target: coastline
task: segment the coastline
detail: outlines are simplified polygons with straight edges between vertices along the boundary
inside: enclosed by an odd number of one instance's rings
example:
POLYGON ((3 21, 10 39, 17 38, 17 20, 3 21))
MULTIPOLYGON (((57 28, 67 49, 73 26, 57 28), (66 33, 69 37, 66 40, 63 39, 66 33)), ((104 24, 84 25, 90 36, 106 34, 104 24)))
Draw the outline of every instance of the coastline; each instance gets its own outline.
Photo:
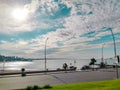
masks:
POLYGON ((19 70, 0 70, 0 73, 9 73, 18 72, 22 72, 19 70))

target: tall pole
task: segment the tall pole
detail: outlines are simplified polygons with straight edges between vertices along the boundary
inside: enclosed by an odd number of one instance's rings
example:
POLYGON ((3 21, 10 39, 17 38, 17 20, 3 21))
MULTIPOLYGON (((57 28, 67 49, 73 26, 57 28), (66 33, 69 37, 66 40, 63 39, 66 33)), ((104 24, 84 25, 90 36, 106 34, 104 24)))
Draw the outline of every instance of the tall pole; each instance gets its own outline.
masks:
MULTIPOLYGON (((114 46, 114 50, 115 58, 117 58, 116 50, 116 46, 115 39, 112 29, 110 29, 113 39, 114 46)), ((116 76, 117 80, 119 78, 118 71, 118 67, 116 62, 116 76)))
POLYGON ((103 59, 103 49, 105 44, 106 43, 102 44, 102 55, 101 62, 103 63, 104 62, 103 59))
POLYGON ((47 64, 46 59, 46 48, 47 40, 49 39, 48 37, 45 41, 45 53, 44 51, 45 59, 45 72, 47 69, 46 62, 47 64))
POLYGON ((115 39, 112 29, 110 30, 113 38, 114 47, 114 51, 115 57, 117 56, 116 51, 116 46, 115 39))

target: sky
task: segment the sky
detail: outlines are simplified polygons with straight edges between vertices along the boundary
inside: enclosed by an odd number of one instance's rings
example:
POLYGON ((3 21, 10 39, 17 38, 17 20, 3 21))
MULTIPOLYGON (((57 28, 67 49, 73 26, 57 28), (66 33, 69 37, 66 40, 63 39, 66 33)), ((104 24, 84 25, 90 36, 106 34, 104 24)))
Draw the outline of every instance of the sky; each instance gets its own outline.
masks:
POLYGON ((115 39, 116 45, 116 51, 117 55, 120 55, 120 0, 0 0, 0 54, 3 55, 10 56, 14 56, 34 58, 44 58, 45 44, 46 46, 47 58, 76 58, 78 59, 83 58, 88 59, 93 57, 97 58, 101 58, 102 47, 103 49, 103 53, 105 58, 114 57, 114 53, 113 38, 111 33, 111 29, 113 31, 115 39))

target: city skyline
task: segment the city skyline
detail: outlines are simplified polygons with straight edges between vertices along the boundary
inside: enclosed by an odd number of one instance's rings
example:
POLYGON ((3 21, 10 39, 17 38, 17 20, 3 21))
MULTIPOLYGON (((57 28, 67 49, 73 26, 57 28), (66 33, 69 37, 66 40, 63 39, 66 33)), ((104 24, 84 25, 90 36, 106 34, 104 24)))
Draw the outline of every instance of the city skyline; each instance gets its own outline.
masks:
POLYGON ((113 41, 112 36, 110 30, 112 30, 114 34, 116 42, 117 55, 120 55, 120 1, 118 0, 1 0, 0 3, 0 38, 0 54, 10 56, 30 57, 33 58, 35 57, 39 58, 44 57, 45 42, 47 38, 49 38, 46 44, 46 50, 47 58, 90 58, 94 57, 97 58, 101 58, 101 49, 103 44, 105 44, 103 49, 104 57, 106 58, 110 57, 114 57, 114 52, 113 41))

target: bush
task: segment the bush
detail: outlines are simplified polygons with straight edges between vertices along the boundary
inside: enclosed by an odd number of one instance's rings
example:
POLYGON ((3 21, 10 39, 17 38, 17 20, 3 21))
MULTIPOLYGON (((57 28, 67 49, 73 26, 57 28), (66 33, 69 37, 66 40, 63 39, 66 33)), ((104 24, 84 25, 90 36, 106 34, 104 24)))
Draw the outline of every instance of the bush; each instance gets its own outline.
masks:
POLYGON ((47 89, 52 88, 49 84, 47 85, 46 85, 42 88, 47 89))
POLYGON ((28 87, 24 90, 37 90, 44 89, 48 89, 53 88, 49 85, 46 85, 42 87, 42 88, 36 85, 32 86, 26 86, 28 87))
POLYGON ((24 90, 32 90, 32 88, 33 87, 29 86, 24 90))
POLYGON ((25 68, 22 68, 21 71, 24 72, 25 70, 25 68))
POLYGON ((37 90, 41 88, 36 85, 34 85, 33 88, 33 90, 37 90))
POLYGON ((32 86, 28 86, 25 90, 36 90, 40 89, 40 87, 36 85, 32 86))

